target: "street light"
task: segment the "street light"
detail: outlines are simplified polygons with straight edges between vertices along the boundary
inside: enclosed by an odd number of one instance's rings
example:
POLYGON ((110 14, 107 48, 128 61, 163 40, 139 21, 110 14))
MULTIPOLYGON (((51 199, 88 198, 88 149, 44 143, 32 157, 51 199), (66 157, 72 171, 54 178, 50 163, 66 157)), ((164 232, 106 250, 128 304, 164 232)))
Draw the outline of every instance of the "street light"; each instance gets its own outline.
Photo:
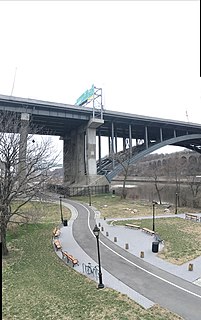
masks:
POLYGON ((175 214, 177 214, 178 202, 178 193, 176 193, 175 196, 175 214))
POLYGON ((99 242, 99 238, 100 230, 96 224, 93 230, 94 235, 96 236, 97 244, 98 259, 99 269, 99 282, 98 286, 99 290, 100 288, 104 288, 104 285, 102 281, 102 274, 101 270, 100 255, 99 242))
POLYGON ((155 231, 155 202, 152 202, 153 208, 153 222, 152 231, 156 232, 155 231))
POLYGON ((60 207, 61 217, 61 221, 63 224, 63 219, 62 206, 62 197, 60 195, 59 199, 60 197, 60 207))
POLYGON ((88 191, 89 199, 89 206, 91 206, 91 191, 90 187, 88 187, 88 191))

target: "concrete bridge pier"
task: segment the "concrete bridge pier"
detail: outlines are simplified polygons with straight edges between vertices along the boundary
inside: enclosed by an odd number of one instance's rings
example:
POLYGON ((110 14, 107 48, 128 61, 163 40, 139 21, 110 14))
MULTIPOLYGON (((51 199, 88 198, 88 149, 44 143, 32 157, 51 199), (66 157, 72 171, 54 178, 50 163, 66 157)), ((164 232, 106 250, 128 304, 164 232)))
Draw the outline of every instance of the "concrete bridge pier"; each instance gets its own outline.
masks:
MULTIPOLYGON (((106 176, 97 175, 96 156, 96 129, 105 122, 101 119, 91 118, 89 122, 86 129, 86 169, 87 181, 87 185, 108 185, 108 180, 104 177, 106 176)), ((101 148, 101 146, 98 147, 101 148)), ((100 139, 99 142, 100 144, 100 139)))
POLYGON ((63 146, 63 159, 64 177, 64 181, 65 185, 71 185, 75 183, 80 183, 82 180, 82 183, 86 184, 86 177, 85 154, 85 131, 83 127, 79 127, 81 128, 73 130, 69 133, 69 135, 64 137, 63 139, 64 141, 63 146))
POLYGON ((63 165, 64 169, 64 185, 81 185, 85 186, 92 185, 103 185, 108 184, 108 180, 103 176, 97 175, 96 158, 96 129, 105 121, 101 119, 91 118, 86 127, 82 126, 75 130, 72 130, 68 136, 64 137, 63 165))

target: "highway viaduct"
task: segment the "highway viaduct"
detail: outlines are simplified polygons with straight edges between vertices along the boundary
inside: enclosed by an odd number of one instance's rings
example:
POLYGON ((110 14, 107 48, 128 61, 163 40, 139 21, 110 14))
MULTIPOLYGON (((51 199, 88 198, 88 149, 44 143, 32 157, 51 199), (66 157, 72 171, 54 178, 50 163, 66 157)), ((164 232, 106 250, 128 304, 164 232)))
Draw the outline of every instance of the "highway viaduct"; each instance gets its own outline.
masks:
MULTIPOLYGON (((98 140, 98 152, 99 172, 103 174, 101 157, 102 143, 101 137, 108 137, 108 152, 111 157, 117 153, 117 139, 122 138, 123 143, 122 148, 124 152, 127 148, 130 163, 134 163, 138 161, 146 155, 166 145, 172 145, 184 147, 197 152, 201 154, 201 124, 145 116, 134 114, 112 111, 103 109, 101 114, 99 109, 52 102, 43 101, 10 96, 0 95, 0 112, 1 116, 6 113, 10 114, 14 113, 18 115, 21 120, 22 125, 27 122, 40 129, 38 133, 42 135, 51 135, 60 136, 63 141, 64 184, 68 185, 77 184, 85 185, 108 184, 122 169, 121 163, 116 166, 112 162, 112 170, 104 175, 97 175, 96 144, 98 140)), ((32 126, 28 126, 29 130, 26 134, 32 133, 32 126)))

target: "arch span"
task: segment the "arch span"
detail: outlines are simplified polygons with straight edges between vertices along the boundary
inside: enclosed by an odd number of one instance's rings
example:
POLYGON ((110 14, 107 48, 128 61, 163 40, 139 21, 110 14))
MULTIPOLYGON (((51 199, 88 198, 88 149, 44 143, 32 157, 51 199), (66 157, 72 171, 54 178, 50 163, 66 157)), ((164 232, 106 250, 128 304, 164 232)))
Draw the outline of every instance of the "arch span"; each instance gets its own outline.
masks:
MULTIPOLYGON (((157 143, 133 156, 133 157, 128 160, 123 161, 123 165, 131 164, 133 164, 138 161, 145 156, 165 146, 170 145, 174 145, 184 147, 197 152, 201 153, 201 134, 192 134, 188 135, 185 135, 177 137, 176 137, 157 143)), ((123 167, 122 164, 118 164, 115 169, 106 175, 106 179, 107 178, 109 182, 116 176, 121 172, 123 167)))

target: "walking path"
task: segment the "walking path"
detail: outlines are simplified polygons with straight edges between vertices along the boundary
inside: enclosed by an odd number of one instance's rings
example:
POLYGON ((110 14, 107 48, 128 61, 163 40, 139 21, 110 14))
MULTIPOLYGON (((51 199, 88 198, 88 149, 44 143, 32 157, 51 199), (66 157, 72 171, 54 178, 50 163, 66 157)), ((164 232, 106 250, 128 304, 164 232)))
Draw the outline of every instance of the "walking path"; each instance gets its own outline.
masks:
MULTIPOLYGON (((73 206, 69 204, 63 202, 63 205, 67 207, 71 210, 72 214, 71 218, 68 222, 68 227, 64 227, 61 223, 60 228, 61 232, 60 239, 62 246, 63 250, 73 254, 79 261, 79 265, 75 266, 75 270, 85 275, 98 283, 98 278, 91 274, 87 274, 84 270, 84 265, 88 265, 90 262, 93 267, 97 266, 97 262, 94 260, 83 250, 81 248, 76 241, 73 235, 72 228, 74 220, 77 218, 77 212, 73 206)), ((153 302, 135 291, 126 285, 108 272, 102 268, 103 280, 105 287, 108 287, 127 295, 132 299, 147 309, 154 305, 154 302, 153 302)), ((61 252, 57 251, 58 257, 62 258, 61 252)), ((94 241, 95 243, 95 238, 94 241)))
MULTIPOLYGON (((195 259, 181 265, 176 265, 162 259, 152 252, 152 242, 155 241, 153 236, 148 235, 140 230, 136 230, 124 227, 125 226, 114 226, 107 223, 109 221, 113 221, 113 219, 103 220, 105 219, 100 219, 100 213, 96 213, 96 219, 97 223, 100 223, 104 230, 103 234, 106 235, 106 231, 109 235, 109 239, 114 242, 114 237, 117 237, 117 244, 123 248, 125 248, 125 244, 128 243, 129 247, 128 251, 134 255, 139 257, 142 250, 144 253, 144 260, 153 265, 184 279, 201 285, 201 256, 195 259), (193 264, 193 272, 189 272, 188 269, 189 264, 193 264)), ((185 214, 180 214, 176 215, 157 216, 156 218, 166 218, 170 217, 172 218, 176 217, 185 218, 185 214)), ((164 246, 161 242, 159 245, 159 252, 163 249, 164 246)), ((149 217, 142 217, 145 219, 150 219, 150 215, 149 217)), ((141 217, 134 219, 142 219, 141 217)), ((201 214, 196 214, 200 216, 201 214)), ((121 220, 120 218, 116 220, 121 220)))
MULTIPOLYGON (((100 236, 101 246, 101 258, 103 266, 102 272, 104 285, 126 294, 147 309, 155 303, 158 303, 183 316, 187 313, 186 319, 192 320, 196 320, 201 318, 191 314, 188 318, 188 308, 195 308, 198 312, 198 301, 200 307, 201 291, 200 285, 201 267, 201 257, 189 262, 193 264, 193 271, 188 271, 188 263, 181 266, 176 266, 164 261, 157 257, 156 253, 153 253, 151 249, 153 237, 144 233, 139 230, 134 230, 124 227, 119 227, 108 225, 106 221, 100 218, 99 213, 93 211, 91 207, 76 204, 72 201, 63 200, 63 204, 70 208, 72 212, 72 217, 67 227, 61 227, 61 234, 60 239, 64 251, 67 251, 80 260, 80 265, 74 268, 79 272, 84 273, 84 265, 90 262, 93 266, 97 265, 96 258, 96 242, 94 237, 90 230, 94 227, 95 222, 103 227, 103 232, 104 236, 100 236), (178 307, 178 296, 182 292, 184 295, 189 294, 186 304, 190 301, 190 305, 184 307, 184 311, 178 307), (175 297, 175 303, 170 291, 170 284, 174 287, 174 291, 180 290, 175 297), (154 291, 151 287, 147 292, 145 286, 150 286, 147 281, 151 281, 154 291), (144 259, 139 259, 139 252, 144 251, 144 259), (129 243, 129 250, 124 249, 125 243, 129 243), (198 286, 192 286, 191 283, 197 281, 198 286), (130 263, 130 270, 128 264, 125 269, 125 261, 130 263), (144 274, 142 280, 142 273, 145 271, 145 267, 148 271, 144 274), (117 243, 114 244, 114 237, 117 237, 117 243), (91 216, 87 218, 87 213, 91 212, 91 216), (163 297, 165 291, 169 295, 163 297), (158 292, 162 289, 163 295, 158 292), (117 259, 119 259, 118 264, 115 264, 117 259), (107 261, 109 257, 112 261, 107 261), (152 275, 152 280, 148 278, 152 275), (106 232, 109 232, 106 238, 106 232), (183 282, 184 279, 189 282, 183 282), (110 251, 108 256, 108 248, 110 251), (153 274, 157 271, 157 275, 153 274), (159 283, 162 279, 163 283, 159 283), (134 273, 134 278, 131 274, 134 273)), ((92 275, 86 275, 97 281, 92 275)), ((61 252, 57 253, 61 258, 61 252)))

